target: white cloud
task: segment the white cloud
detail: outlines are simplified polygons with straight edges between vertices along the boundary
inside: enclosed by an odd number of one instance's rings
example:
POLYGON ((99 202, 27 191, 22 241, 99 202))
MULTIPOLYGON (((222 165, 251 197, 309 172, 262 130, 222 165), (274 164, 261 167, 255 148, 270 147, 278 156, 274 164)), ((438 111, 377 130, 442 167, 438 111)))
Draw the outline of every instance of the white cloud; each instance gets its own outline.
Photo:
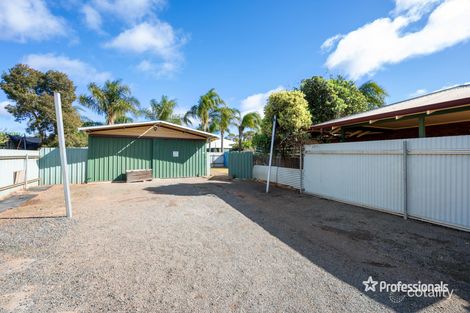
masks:
POLYGON ((178 63, 174 62, 165 62, 158 64, 156 64, 148 60, 143 60, 137 65, 137 69, 143 72, 146 72, 158 77, 170 77, 178 70, 180 66, 178 63))
POLYGON ((22 62, 38 70, 46 71, 49 70, 57 70, 65 73, 71 77, 76 83, 85 84, 92 82, 101 83, 108 79, 112 79, 112 75, 108 72, 100 72, 90 65, 78 59, 72 59, 65 56, 61 56, 50 53, 48 54, 32 54, 25 56, 22 62))
POLYGON ((321 46, 321 50, 324 51, 329 51, 333 48, 336 43, 344 37, 344 35, 338 34, 326 40, 321 46))
POLYGON ((187 37, 175 31, 171 25, 165 22, 158 21, 154 23, 143 22, 121 33, 109 42, 104 45, 109 48, 114 48, 125 52, 129 52, 139 54, 147 54, 155 56, 161 59, 163 63, 156 65, 147 59, 143 61, 136 67, 143 71, 149 71, 158 73, 158 75, 169 75, 178 70, 183 59, 180 49, 187 41, 187 37))
POLYGON ((151 15, 156 9, 160 9, 166 4, 166 0, 131 0, 133 1, 125 0, 93 0, 92 2, 95 7, 99 10, 105 12, 110 13, 123 19, 129 21, 134 21, 140 19, 145 16, 151 15))
POLYGON ((133 27, 121 33, 111 41, 106 44, 106 46, 130 52, 139 53, 151 52, 163 58, 171 58, 178 54, 179 54, 178 48, 186 41, 185 37, 179 37, 170 24, 163 22, 157 22, 153 24, 145 22, 133 27))
POLYGON ((395 8, 393 12, 396 15, 404 14, 414 16, 419 16, 431 10, 433 6, 443 1, 441 0, 395 0, 395 8))
POLYGON ((2 0, 0 3, 0 39, 24 42, 28 40, 42 40, 57 36, 62 36, 66 35, 66 26, 63 19, 52 14, 47 7, 43 0, 2 0))
MULTIPOLYGON (((470 10, 470 0, 396 0, 396 6, 393 17, 380 18, 347 34, 337 43, 336 48, 328 57, 326 65, 330 70, 337 69, 345 71, 351 78, 356 79, 368 74, 372 74, 389 64, 395 64, 414 56, 431 54, 465 41, 470 38, 470 20, 467 15, 470 10), (427 22, 420 30, 413 32, 406 32, 406 28, 427 16, 427 22)), ((338 35, 325 41, 324 45, 328 46, 338 35)))
POLYGON ((264 114, 264 107, 269 97, 273 92, 277 92, 285 89, 284 87, 280 86, 276 88, 268 91, 264 93, 260 93, 251 95, 242 100, 240 104, 240 111, 242 115, 252 112, 257 112, 261 115, 263 116, 264 114))
POLYGON ((417 97, 425 94, 429 92, 425 89, 419 89, 409 95, 409 97, 417 97))
POLYGON ((101 31, 102 21, 100 13, 91 6, 89 5, 84 5, 81 10, 84 16, 86 24, 90 29, 97 31, 101 31))
POLYGON ((6 109, 5 107, 9 104, 11 103, 7 101, 3 101, 1 102, 0 103, 0 117, 6 116, 10 116, 10 114, 6 109))

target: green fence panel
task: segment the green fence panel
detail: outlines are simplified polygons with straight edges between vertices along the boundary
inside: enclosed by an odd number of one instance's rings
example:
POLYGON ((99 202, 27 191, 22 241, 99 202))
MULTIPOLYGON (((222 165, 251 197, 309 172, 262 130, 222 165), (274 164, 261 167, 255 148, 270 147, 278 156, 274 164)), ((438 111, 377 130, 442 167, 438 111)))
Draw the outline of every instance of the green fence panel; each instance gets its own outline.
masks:
POLYGON ((153 177, 158 178, 166 178, 189 177, 206 176, 207 170, 207 160, 206 143, 204 140, 158 139, 153 139, 153 177))
MULTIPOLYGON (((40 157, 38 161, 39 167, 39 183, 42 185, 47 185, 62 184, 62 177, 61 168, 60 153, 58 148, 41 148, 39 153, 40 157)), ((66 148, 67 160, 67 167, 70 183, 75 184, 86 183, 87 152, 87 148, 66 148)))
POLYGON ((253 152, 230 152, 228 158, 228 162, 229 176, 233 178, 244 179, 252 179, 253 163, 253 152))
POLYGON ((90 136, 88 140, 89 145, 88 149, 87 182, 106 181, 120 181, 125 179, 126 170, 145 169, 152 169, 152 139, 134 138, 129 138, 121 137, 117 138, 111 137, 98 137, 90 136))

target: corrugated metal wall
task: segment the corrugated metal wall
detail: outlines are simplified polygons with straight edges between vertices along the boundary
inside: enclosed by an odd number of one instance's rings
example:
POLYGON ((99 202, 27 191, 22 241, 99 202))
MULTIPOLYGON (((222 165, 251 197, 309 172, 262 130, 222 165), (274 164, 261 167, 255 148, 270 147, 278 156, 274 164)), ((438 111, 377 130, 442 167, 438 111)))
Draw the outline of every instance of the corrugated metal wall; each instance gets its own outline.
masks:
POLYGON ((206 176, 207 172, 207 160, 206 143, 202 140, 190 140, 168 139, 153 139, 153 176, 156 178, 165 178, 188 177, 206 176))
MULTIPOLYGON (((39 163, 39 176, 41 185, 47 185, 62 184, 62 176, 61 169, 60 152, 58 148, 41 148, 39 154, 40 154, 39 163)), ((67 160, 67 167, 70 183, 75 184, 86 183, 86 174, 87 158, 88 148, 66 148, 67 160)))
MULTIPOLYGON (((296 189, 301 189, 301 170, 299 169, 280 167, 272 166, 271 168, 270 181, 274 183, 280 184, 292 187, 296 189)), ((267 181, 267 176, 268 166, 260 165, 254 165, 253 170, 253 178, 260 180, 267 181)))
POLYGON ((206 142, 202 140, 162 139, 122 138, 89 136, 89 145, 87 178, 89 182, 102 181, 119 181, 125 179, 125 174, 127 170, 141 169, 152 169, 154 178, 171 178, 182 177, 207 176, 207 163, 206 142))
POLYGON ((403 140, 396 140, 310 145, 305 146, 304 171, 304 187, 306 192, 328 198, 349 203, 402 215, 406 213, 408 216, 458 228, 470 230, 470 136, 456 136, 452 137, 420 138, 406 140, 407 152, 403 153, 403 140))
POLYGON ((24 150, 0 149, 0 197, 6 196, 8 194, 19 189, 23 188, 24 183, 18 184, 14 184, 14 171, 22 171, 26 169, 26 155, 28 155, 27 170, 27 179, 30 185, 37 185, 38 177, 38 165, 39 151, 24 150))
POLYGON ((316 194, 362 206, 370 207, 397 213, 402 212, 403 199, 402 194, 402 172, 401 141, 377 141, 375 142, 357 142, 330 144, 310 145, 305 146, 304 169, 304 187, 306 192, 316 194))
POLYGON ((442 137, 407 140, 408 150, 408 198, 408 214, 413 217, 431 221, 437 221, 441 224, 450 225, 470 229, 470 136, 457 136, 453 137, 442 137))
POLYGON ((233 151, 229 152, 228 163, 229 176, 234 178, 245 179, 251 179, 253 171, 253 152, 237 152, 233 151))
POLYGON ((89 139, 87 173, 87 182, 106 181, 120 181, 125 179, 126 170, 143 169, 152 169, 152 139, 101 137, 90 136, 89 139))

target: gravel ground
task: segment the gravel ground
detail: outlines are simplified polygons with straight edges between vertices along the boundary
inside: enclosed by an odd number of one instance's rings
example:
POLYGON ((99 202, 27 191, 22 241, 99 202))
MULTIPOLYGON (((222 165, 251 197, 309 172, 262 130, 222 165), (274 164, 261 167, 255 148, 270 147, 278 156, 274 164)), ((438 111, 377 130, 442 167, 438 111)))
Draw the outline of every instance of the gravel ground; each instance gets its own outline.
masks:
MULTIPOLYGON (((72 186, 74 217, 72 221, 61 217, 41 218, 0 219, 0 312, 95 312, 99 311, 132 312, 373 312, 395 311, 464 312, 470 310, 470 234, 373 211, 296 193, 290 190, 275 188, 269 196, 263 193, 263 185, 252 182, 234 182, 197 178, 130 184, 93 184, 72 186), (377 292, 365 292, 362 282, 369 276, 392 283, 397 281, 437 283, 442 280, 455 290, 450 299, 418 298, 405 297, 400 303, 391 302, 400 296, 377 292)), ((63 199, 61 186, 54 186, 14 211, 23 217, 37 210, 61 216, 63 199)))

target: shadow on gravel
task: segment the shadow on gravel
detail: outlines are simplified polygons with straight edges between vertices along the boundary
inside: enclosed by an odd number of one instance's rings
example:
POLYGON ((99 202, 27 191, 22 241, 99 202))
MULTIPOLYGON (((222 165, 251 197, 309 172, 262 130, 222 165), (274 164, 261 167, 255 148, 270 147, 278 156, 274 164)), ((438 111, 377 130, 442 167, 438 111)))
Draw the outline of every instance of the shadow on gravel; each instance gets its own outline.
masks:
POLYGON ((253 182, 220 182, 214 181, 198 184, 178 184, 144 188, 151 193, 185 196, 215 195, 318 266, 361 292, 366 296, 394 310, 402 312, 416 312, 445 299, 439 298, 412 298, 388 292, 365 292, 363 283, 370 275, 375 280, 393 283, 400 281, 404 283, 438 283, 443 282, 449 284, 449 288, 454 290, 454 295, 470 303, 470 234, 459 231, 411 220, 407 220, 391 215, 306 195, 301 195, 294 191, 274 187, 269 195, 264 193, 264 185, 253 182))
POLYGON ((37 216, 33 215, 29 216, 9 217, 4 217, 0 216, 0 220, 13 220, 32 219, 62 219, 66 217, 65 213, 63 216, 37 216))

